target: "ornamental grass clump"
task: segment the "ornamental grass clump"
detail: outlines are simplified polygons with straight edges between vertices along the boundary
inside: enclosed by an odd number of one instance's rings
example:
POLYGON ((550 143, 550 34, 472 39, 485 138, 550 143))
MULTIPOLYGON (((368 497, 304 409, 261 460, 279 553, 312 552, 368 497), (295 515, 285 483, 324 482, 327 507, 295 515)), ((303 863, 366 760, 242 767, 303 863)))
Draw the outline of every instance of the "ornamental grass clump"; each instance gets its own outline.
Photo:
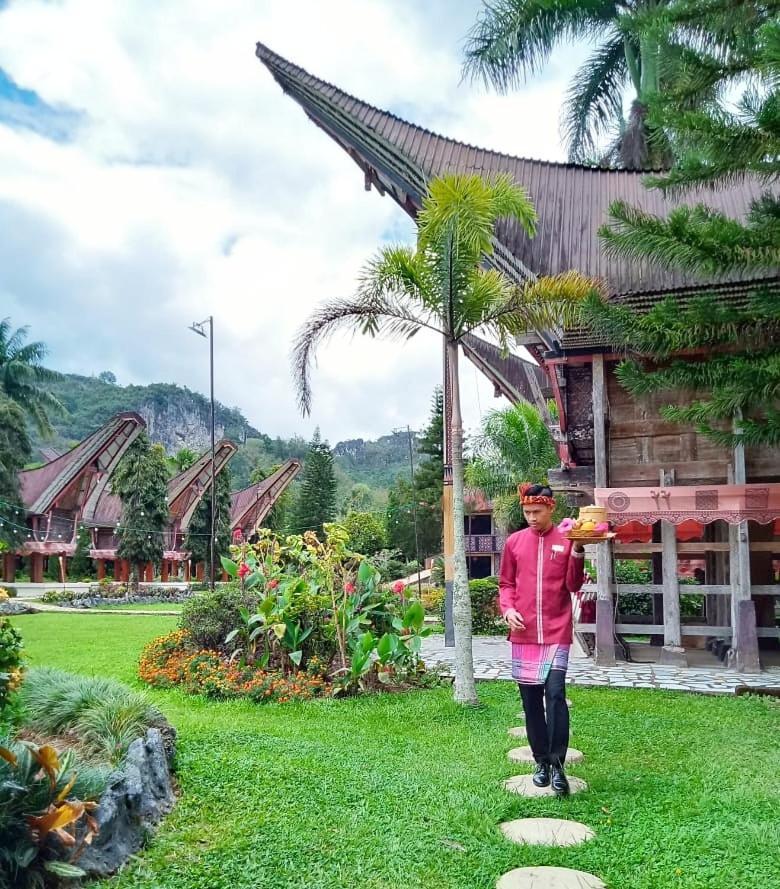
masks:
POLYGON ((85 752, 106 762, 117 763, 123 758, 129 746, 136 738, 144 736, 150 727, 168 730, 168 724, 161 712, 140 693, 133 691, 116 680, 73 675, 53 668, 37 668, 29 671, 20 691, 20 700, 23 726, 40 734, 53 736, 65 735, 74 737, 85 752))

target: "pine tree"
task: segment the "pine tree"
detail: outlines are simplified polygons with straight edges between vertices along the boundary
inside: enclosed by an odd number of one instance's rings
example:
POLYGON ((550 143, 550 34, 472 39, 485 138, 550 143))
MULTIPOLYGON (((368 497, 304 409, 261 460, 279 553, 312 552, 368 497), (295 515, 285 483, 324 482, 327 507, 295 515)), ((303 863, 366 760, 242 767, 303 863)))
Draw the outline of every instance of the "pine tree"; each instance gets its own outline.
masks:
POLYGON ((91 539, 90 532, 83 527, 78 530, 76 549, 68 567, 68 575, 75 581, 87 578, 92 579, 95 575, 95 568, 93 559, 89 556, 89 551, 91 547, 91 539))
POLYGON ((122 499, 122 514, 118 535, 120 541, 117 554, 121 558, 128 559, 133 567, 133 585, 137 586, 139 565, 149 562, 158 562, 162 559, 164 531, 168 523, 167 484, 168 477, 165 452, 161 445, 152 445, 146 433, 142 432, 129 447, 113 474, 111 482, 113 491, 122 499))
POLYGON ((307 530, 313 530, 321 535, 324 523, 332 522, 336 515, 336 482, 333 457, 329 445, 321 440, 320 432, 317 428, 311 441, 305 458, 302 481, 297 501, 291 515, 290 530, 294 533, 302 533, 307 530))
MULTIPOLYGON (((220 556, 228 556, 231 541, 230 520, 231 494, 231 476, 229 467, 225 466, 217 475, 216 480, 215 506, 216 510, 214 556, 216 574, 221 570, 220 556)), ((205 576, 210 578, 211 493, 209 489, 201 500, 191 520, 185 544, 186 549, 190 552, 192 561, 205 563, 205 576)))
MULTIPOLYGON (((739 220, 700 204, 679 207, 663 219, 619 202, 610 207, 611 223, 599 230, 606 250, 615 255, 697 273, 773 278, 773 285, 755 284, 743 305, 725 305, 713 295, 684 303, 669 299, 643 317, 618 306, 591 299, 588 314, 591 326, 606 336, 611 344, 640 353, 645 359, 623 362, 617 376, 631 394, 668 393, 671 400, 682 390, 690 402, 683 406, 670 404, 661 411, 667 419, 687 423, 722 444, 780 445, 780 390, 778 269, 780 265, 780 196, 769 190, 753 202, 745 219, 739 220), (699 357, 669 359, 684 350, 695 350, 699 357)), ((640 32, 662 37, 677 48, 682 62, 675 88, 654 99, 649 113, 654 124, 667 132, 677 159, 668 174, 649 178, 647 185, 673 194, 705 184, 717 188, 750 175, 769 184, 780 176, 780 4, 707 0, 678 0, 663 7, 653 7, 631 24, 640 32), (707 94, 709 100, 693 109, 691 99, 707 94)))
POLYGON ((420 552, 421 559, 440 553, 442 549, 442 507, 444 464, 444 417, 443 394, 441 387, 436 387, 432 400, 432 407, 428 425, 421 434, 418 445, 418 452, 427 458, 421 460, 415 469, 414 490, 420 552))

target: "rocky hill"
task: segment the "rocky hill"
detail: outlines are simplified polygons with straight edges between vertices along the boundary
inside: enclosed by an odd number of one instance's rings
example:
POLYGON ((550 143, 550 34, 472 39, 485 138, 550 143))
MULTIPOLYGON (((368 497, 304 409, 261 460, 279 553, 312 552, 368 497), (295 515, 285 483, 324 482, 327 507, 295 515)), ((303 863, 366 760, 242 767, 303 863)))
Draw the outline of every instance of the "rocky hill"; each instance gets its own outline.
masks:
MULTIPOLYGON (((67 416, 52 418, 56 433, 54 441, 43 441, 32 435, 38 452, 35 458, 42 460, 41 448, 63 451, 92 432, 113 415, 122 411, 136 411, 143 417, 152 440, 162 444, 170 455, 185 447, 200 453, 208 448, 210 441, 210 408, 208 399, 201 394, 175 384, 156 383, 144 386, 116 384, 111 374, 89 377, 69 374, 51 387, 53 393, 67 408, 67 416)), ((216 402, 216 438, 227 437, 239 444, 239 451, 231 462, 231 471, 235 488, 245 486, 256 465, 268 469, 286 459, 304 457, 308 445, 304 439, 297 437, 287 439, 262 432, 251 426, 238 408, 230 408, 216 402)), ((341 493, 345 493, 353 483, 363 483, 380 490, 388 487, 399 473, 408 473, 408 438, 405 432, 383 436, 376 441, 353 440, 338 443, 333 447, 341 493)))

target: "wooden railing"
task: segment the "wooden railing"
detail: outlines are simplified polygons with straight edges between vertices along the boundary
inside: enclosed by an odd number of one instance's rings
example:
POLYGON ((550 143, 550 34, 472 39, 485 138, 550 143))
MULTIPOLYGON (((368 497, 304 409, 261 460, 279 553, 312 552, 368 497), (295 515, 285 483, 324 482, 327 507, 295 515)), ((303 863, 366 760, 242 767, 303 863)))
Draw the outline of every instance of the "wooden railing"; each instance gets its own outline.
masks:
POLYGON ((467 554, 471 555, 482 554, 493 554, 502 552, 504 547, 506 536, 498 534, 478 535, 467 534, 465 537, 465 546, 467 554))

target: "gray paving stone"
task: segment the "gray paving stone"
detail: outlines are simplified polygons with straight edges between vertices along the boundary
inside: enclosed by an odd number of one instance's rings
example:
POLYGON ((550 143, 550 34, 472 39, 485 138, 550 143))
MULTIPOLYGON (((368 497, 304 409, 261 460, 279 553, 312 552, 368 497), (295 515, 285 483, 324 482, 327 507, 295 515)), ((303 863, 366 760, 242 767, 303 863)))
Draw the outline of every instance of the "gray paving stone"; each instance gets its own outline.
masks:
MULTIPOLYGON (((507 754, 510 761, 516 762, 531 763, 535 762, 534 756, 530 746, 521 746, 509 750, 507 754)), ((567 752, 566 764, 574 764, 581 763, 584 758, 582 752, 573 748, 569 748, 567 752)))
MULTIPOLYGON (((538 787, 532 783, 532 775, 526 774, 511 777, 504 782, 504 788, 508 791, 526 797, 554 797, 555 794, 551 787, 538 787)), ((587 790, 587 783, 580 779, 572 776, 567 776, 572 794, 587 790)))

